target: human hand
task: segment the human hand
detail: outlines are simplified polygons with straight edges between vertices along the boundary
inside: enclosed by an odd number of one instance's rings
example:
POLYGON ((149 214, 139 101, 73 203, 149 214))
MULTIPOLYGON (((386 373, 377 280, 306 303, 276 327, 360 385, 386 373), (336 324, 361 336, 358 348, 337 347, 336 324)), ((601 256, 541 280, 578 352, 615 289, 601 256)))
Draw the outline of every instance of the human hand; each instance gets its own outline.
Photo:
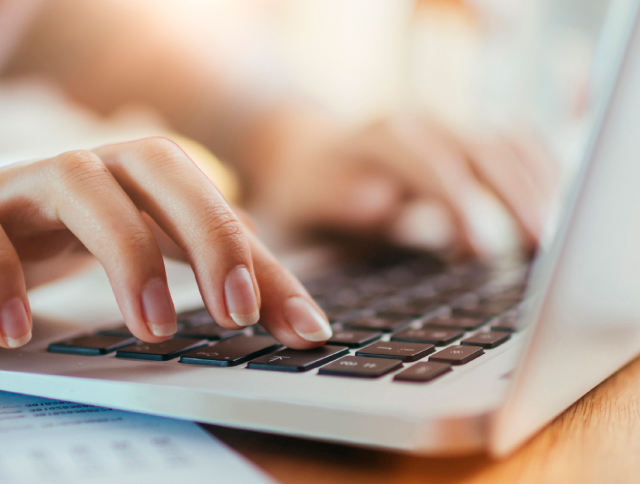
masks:
POLYGON ((30 340, 32 323, 23 268, 57 257, 72 259, 73 253, 87 251, 97 258, 105 269, 127 326, 137 338, 152 343, 166 340, 176 332, 176 315, 167 284, 162 252, 184 258, 193 268, 204 303, 215 321, 228 329, 239 329, 259 321, 286 346, 297 349, 311 348, 331 337, 331 330, 323 314, 299 282, 276 261, 252 233, 248 231, 217 189, 176 144, 164 138, 151 138, 125 143, 108 145, 89 151, 69 152, 47 160, 9 166, 0 172, 0 347, 17 348, 30 340))
POLYGON ((260 154, 255 172, 260 177, 251 187, 250 209, 269 221, 278 221, 283 230, 294 232, 304 229, 329 228, 353 234, 381 237, 401 244, 433 249, 447 248, 457 253, 489 256, 504 249, 515 225, 522 248, 533 249, 541 235, 544 219, 558 178, 558 167, 531 136, 507 139, 494 136, 459 137, 434 122, 411 116, 390 117, 357 132, 345 134, 328 123, 305 113, 280 117, 279 122, 272 122, 255 152, 260 154))

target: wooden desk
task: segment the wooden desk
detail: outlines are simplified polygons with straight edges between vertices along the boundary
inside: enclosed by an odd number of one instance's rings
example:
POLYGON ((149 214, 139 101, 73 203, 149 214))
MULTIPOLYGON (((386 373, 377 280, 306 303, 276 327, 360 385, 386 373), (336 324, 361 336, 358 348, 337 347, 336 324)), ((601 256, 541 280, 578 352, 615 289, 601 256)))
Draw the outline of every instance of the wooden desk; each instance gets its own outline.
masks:
POLYGON ((207 427, 210 431, 254 462, 281 483, 302 484, 310 483, 389 484, 431 484, 475 483, 508 484, 518 483, 545 484, 633 483, 640 482, 640 358, 604 382, 571 407, 523 448, 507 459, 495 462, 482 455, 460 458, 421 458, 392 453, 368 450, 211 426, 207 427))

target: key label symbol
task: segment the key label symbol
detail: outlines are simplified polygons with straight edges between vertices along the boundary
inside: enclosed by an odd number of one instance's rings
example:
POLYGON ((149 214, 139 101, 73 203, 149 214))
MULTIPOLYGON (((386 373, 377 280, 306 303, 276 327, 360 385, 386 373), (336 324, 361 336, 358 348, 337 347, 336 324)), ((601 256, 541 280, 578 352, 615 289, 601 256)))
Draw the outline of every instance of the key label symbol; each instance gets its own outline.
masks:
POLYGON ((284 356, 275 356, 270 358, 269 362, 272 362, 282 360, 290 357, 284 356))

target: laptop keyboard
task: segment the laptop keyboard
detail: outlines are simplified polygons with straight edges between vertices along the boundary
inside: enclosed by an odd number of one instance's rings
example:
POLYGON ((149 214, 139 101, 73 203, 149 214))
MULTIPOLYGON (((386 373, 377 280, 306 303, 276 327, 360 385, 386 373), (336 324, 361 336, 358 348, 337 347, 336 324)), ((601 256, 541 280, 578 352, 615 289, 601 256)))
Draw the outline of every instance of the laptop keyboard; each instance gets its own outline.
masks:
POLYGON ((352 377, 374 379, 395 372, 392 382, 426 383, 447 375, 454 368, 480 358, 506 342, 517 329, 518 313, 524 291, 526 266, 513 264, 497 269, 475 262, 445 266, 428 254, 401 254, 336 270, 322 277, 307 282, 306 286, 330 319, 335 334, 324 346, 310 350, 294 350, 285 348, 268 334, 260 324, 244 330, 234 331, 223 328, 215 323, 204 308, 178 314, 178 333, 168 341, 152 344, 136 340, 123 324, 49 344, 48 352, 100 357, 115 353, 115 357, 151 361, 169 361, 173 364, 201 365, 222 368, 244 365, 247 370, 305 372, 317 369, 316 374, 325 377, 352 377))

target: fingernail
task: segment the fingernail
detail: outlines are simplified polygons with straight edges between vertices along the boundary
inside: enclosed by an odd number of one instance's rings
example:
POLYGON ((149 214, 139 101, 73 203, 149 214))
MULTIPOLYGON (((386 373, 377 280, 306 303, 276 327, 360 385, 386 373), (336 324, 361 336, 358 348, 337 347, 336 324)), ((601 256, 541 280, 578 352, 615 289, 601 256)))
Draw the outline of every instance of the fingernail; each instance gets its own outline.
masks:
POLYGON ((332 335, 332 331, 328 322, 308 301, 301 297, 298 296, 289 298, 286 302, 284 310, 285 316, 297 334, 306 340, 315 342, 328 340, 332 335))
POLYGON ((225 294, 227 309, 230 316, 237 325, 244 327, 255 324, 259 319, 259 311, 256 294, 254 288, 251 277, 248 270, 245 266, 241 265, 234 268, 229 274, 225 282, 225 294))
POLYGON ((23 301, 17 297, 6 302, 2 308, 1 315, 1 329, 7 344, 11 348, 16 348, 25 344, 31 339, 32 335, 28 316, 23 301))
POLYGON ((150 280, 144 289, 142 296, 142 302, 145 319, 152 334, 159 337, 164 337, 173 335, 177 330, 177 324, 175 312, 167 284, 160 278, 150 280))

